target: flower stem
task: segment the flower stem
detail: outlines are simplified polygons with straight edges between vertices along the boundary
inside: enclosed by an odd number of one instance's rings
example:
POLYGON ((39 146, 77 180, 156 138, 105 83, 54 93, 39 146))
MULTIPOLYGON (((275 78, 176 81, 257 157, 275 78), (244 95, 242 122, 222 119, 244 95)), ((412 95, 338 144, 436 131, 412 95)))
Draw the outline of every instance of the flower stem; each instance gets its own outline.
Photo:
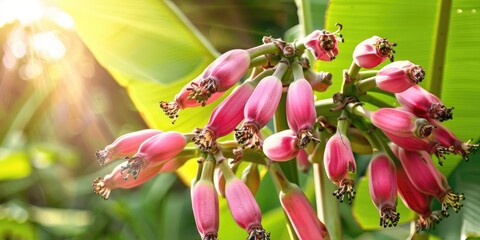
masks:
POLYGON ((379 71, 380 70, 367 70, 365 71, 360 71, 357 76, 357 80, 363 80, 368 78, 375 77, 379 71))
POLYGON ((261 45, 251 48, 247 50, 249 52, 250 58, 251 59, 255 59, 255 58, 265 54, 275 53, 279 53, 281 52, 277 45, 276 44, 272 42, 273 43, 269 43, 261 45))
POLYGON ((385 107, 387 108, 391 108, 395 107, 393 105, 386 102, 373 96, 369 94, 365 95, 360 95, 359 98, 362 102, 367 102, 372 104, 376 106, 381 108, 385 107))
POLYGON ((352 61, 352 63, 348 71, 348 75, 352 80, 353 83, 356 79, 357 81, 359 70, 360 72, 361 67, 356 64, 355 61, 352 61))
POLYGON ((362 107, 361 105, 352 103, 348 103, 346 107, 347 111, 348 111, 353 114, 364 118, 370 119, 370 112, 362 107))
POLYGON ((371 89, 375 88, 377 86, 375 81, 376 77, 374 76, 360 81, 356 83, 356 88, 357 94, 364 94, 371 89))
POLYGON ((281 61, 276 65, 275 70, 275 71, 272 75, 277 78, 281 80, 288 69, 290 67, 287 64, 281 61))

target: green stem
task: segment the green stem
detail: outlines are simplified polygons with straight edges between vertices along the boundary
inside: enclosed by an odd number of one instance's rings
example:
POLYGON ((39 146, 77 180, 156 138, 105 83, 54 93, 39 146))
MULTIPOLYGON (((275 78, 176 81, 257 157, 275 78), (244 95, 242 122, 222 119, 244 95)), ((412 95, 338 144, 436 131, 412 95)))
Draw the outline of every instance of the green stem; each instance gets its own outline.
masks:
POLYGON ((226 181, 230 181, 235 179, 237 178, 235 174, 230 167, 227 162, 227 161, 223 160, 225 161, 220 161, 219 160, 218 165, 222 172, 224 176, 226 181))
POLYGON ((200 179, 209 181, 213 180, 213 175, 215 167, 215 163, 213 158, 210 156, 205 159, 205 160, 202 167, 202 170, 200 179))
POLYGON ((192 183, 191 187, 193 188, 195 185, 200 179, 202 175, 203 165, 203 164, 205 160, 202 156, 201 158, 198 159, 198 164, 195 178, 192 183))
POLYGON ((281 61, 281 62, 278 63, 275 68, 275 72, 272 75, 277 78, 281 80, 283 77, 286 71, 288 70, 289 66, 285 63, 281 61))
POLYGON ((350 103, 346 105, 345 109, 347 109, 347 111, 355 115, 368 119, 370 119, 370 115, 371 113, 367 110, 365 109, 360 105, 352 103, 350 103))
POLYGON ((292 65, 291 67, 294 78, 294 81, 300 79, 305 79, 303 72, 303 68, 302 67, 297 60, 292 65))
POLYGON ((376 87, 377 86, 376 81, 376 77, 371 77, 360 81, 355 84, 356 86, 356 90, 357 94, 364 94, 368 91, 376 87))
POLYGON ((431 76, 427 85, 428 86, 427 90, 436 96, 440 97, 441 93, 446 52, 447 40, 450 17, 451 8, 452 4, 452 0, 444 0, 440 2, 437 17, 437 27, 435 36, 433 57, 431 67, 431 76))
POLYGON ((368 78, 375 77, 379 71, 380 70, 368 70, 364 71, 360 71, 357 76, 357 79, 360 80, 366 79, 368 78))
POLYGON ((393 105, 386 102, 373 96, 369 94, 365 95, 361 95, 358 97, 360 101, 365 102, 366 102, 370 103, 376 106, 381 108, 385 107, 387 108, 391 108, 395 107, 393 105))
POLYGON ((341 224, 339 210, 339 205, 337 199, 331 195, 336 189, 335 185, 329 180, 324 168, 323 159, 325 148, 325 132, 321 132, 321 143, 317 145, 316 149, 311 156, 311 161, 316 161, 313 165, 313 169, 316 199, 317 213, 318 218, 325 224, 330 235, 331 239, 341 239, 342 235, 341 224))
MULTIPOLYGON (((274 120, 274 128, 276 133, 280 132, 289 128, 288 125, 286 117, 286 95, 287 94, 283 93, 281 98, 277 109, 275 113, 274 120)), ((298 185, 299 181, 298 180, 298 173, 296 163, 295 161, 289 160, 291 161, 282 162, 278 163, 283 171, 283 172, 288 180, 298 185)))
POLYGON ((262 79, 273 74, 274 73, 274 69, 266 69, 268 70, 264 70, 258 74, 252 79, 249 79, 244 82, 247 83, 255 87, 262 79))
POLYGON ((251 60, 249 68, 250 67, 256 67, 266 65, 270 59, 265 56, 260 56, 258 57, 257 57, 251 60))
POLYGON ((371 89, 368 91, 373 92, 380 93, 391 97, 395 97, 395 94, 393 93, 387 92, 382 90, 377 87, 375 87, 371 89))
POLYGON ((352 79, 352 83, 356 81, 354 80, 357 80, 359 71, 360 71, 361 67, 356 64, 355 61, 352 61, 351 65, 348 71, 348 76, 352 79))
POLYGON ((373 136, 373 128, 368 127, 364 119, 360 118, 357 118, 353 123, 363 134, 365 137, 369 142, 372 147, 374 153, 378 151, 382 151, 383 150, 383 146, 375 136, 373 136))
POLYGON ((271 43, 264 44, 248 49, 247 50, 250 56, 250 59, 255 59, 255 58, 265 54, 278 53, 282 52, 274 42, 271 43))

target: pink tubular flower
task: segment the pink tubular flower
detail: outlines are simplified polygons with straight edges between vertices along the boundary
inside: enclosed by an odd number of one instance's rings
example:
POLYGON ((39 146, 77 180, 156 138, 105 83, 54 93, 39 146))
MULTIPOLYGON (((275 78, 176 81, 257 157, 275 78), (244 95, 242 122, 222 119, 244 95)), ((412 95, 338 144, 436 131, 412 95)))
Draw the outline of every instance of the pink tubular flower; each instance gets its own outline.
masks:
POLYGON ((204 105, 209 98, 216 92, 224 92, 237 83, 248 70, 250 63, 250 57, 247 50, 238 49, 234 49, 223 54, 207 67, 201 76, 202 80, 198 83, 193 82, 188 90, 190 91, 189 98, 194 100, 204 105))
POLYGON ((445 179, 445 178, 435 167, 428 153, 424 152, 415 152, 399 149, 399 158, 408 177, 414 186, 420 191, 426 194, 436 197, 442 204, 442 215, 449 216, 447 211, 449 207, 453 208, 456 213, 464 205, 459 202, 464 199, 463 194, 457 194, 453 193, 445 179))
POLYGON ((254 90, 253 86, 247 83, 244 83, 239 86, 223 101, 213 111, 207 124, 203 129, 196 129, 195 132, 196 135, 193 140, 200 150, 207 152, 212 151, 216 151, 216 139, 226 135, 233 131, 243 119, 243 113, 246 102, 252 94, 254 90))
POLYGON ((269 233, 266 232, 261 225, 262 215, 261 211, 253 195, 245 183, 236 177, 229 167, 225 159, 219 162, 222 171, 226 179, 225 193, 228 206, 233 217, 237 224, 248 232, 249 234, 248 240, 265 240, 269 239, 269 233))
POLYGON ((435 119, 440 121, 444 121, 452 118, 452 108, 446 108, 440 99, 436 96, 430 93, 418 85, 413 85, 413 86, 404 91, 400 93, 396 93, 396 98, 402 106, 403 108, 419 117, 429 119, 435 119))
POLYGON ((389 158, 383 153, 376 153, 372 158, 369 167, 369 186, 371 198, 373 202, 379 211, 381 216, 380 221, 380 226, 387 227, 397 226, 400 216, 398 212, 396 212, 397 198, 397 181, 395 171, 395 167, 389 158))
POLYGON ((124 167, 122 172, 127 170, 127 174, 123 177, 128 178, 129 174, 133 174, 134 179, 137 177, 141 170, 146 168, 150 166, 154 166, 162 164, 166 162, 180 153, 186 146, 187 142, 185 138, 181 133, 175 132, 166 132, 154 136, 148 139, 141 144, 137 152, 133 157, 128 159, 128 164, 124 167))
POLYGON ((216 100, 223 95, 223 92, 218 92, 211 95, 207 101, 201 102, 197 102, 196 100, 189 98, 190 94, 191 85, 198 85, 202 80, 201 76, 198 77, 186 84, 176 96, 175 94, 174 100, 170 102, 161 101, 160 106, 164 112, 169 118, 173 119, 172 122, 173 124, 175 122, 179 112, 182 109, 194 107, 203 106, 202 107, 216 100))
POLYGON ((396 43, 391 43, 384 38, 378 37, 379 36, 374 36, 370 38, 363 41, 356 46, 353 55, 354 60, 357 65, 363 68, 373 68, 377 66, 383 62, 387 58, 389 58, 391 62, 394 59, 393 54, 395 52, 392 47, 396 46, 396 43))
POLYGON ((246 103, 244 110, 244 122, 242 127, 235 130, 235 138, 239 144, 241 144, 246 148, 261 148, 262 143, 261 142, 260 136, 258 136, 260 129, 264 127, 273 116, 280 100, 282 93, 282 84, 281 80, 274 76, 268 76, 261 80, 246 103))
POLYGON ((282 207, 287 215, 294 229, 296 234, 300 240, 316 240, 329 239, 329 235, 326 226, 317 218, 316 213, 309 201, 301 189, 296 185, 290 182, 286 189, 282 189, 279 196, 282 207))
POLYGON ((423 193, 418 190, 409 179, 406 173, 401 165, 397 165, 396 168, 397 183, 398 191, 403 201, 408 208, 414 211, 419 215, 420 219, 417 220, 416 225, 416 229, 417 231, 433 229, 434 228, 434 224, 439 222, 442 217, 437 211, 433 212, 430 207, 432 196, 423 193))
POLYGON ((450 130, 439 123, 439 122, 432 120, 431 122, 436 128, 434 129, 432 134, 436 141, 438 141, 443 147, 448 148, 449 151, 454 153, 459 154, 466 160, 468 160, 468 155, 473 152, 478 148, 479 144, 475 144, 471 143, 471 140, 464 142, 459 139, 450 130))
POLYGON ((383 67, 377 74, 375 80, 378 88, 385 91, 394 93, 398 93, 402 92, 415 85, 419 83, 423 80, 425 76, 425 72, 424 68, 419 65, 416 65, 410 62, 411 61, 397 61, 389 64, 383 67))
POLYGON ((306 173, 308 172, 312 165, 308 158, 309 158, 308 154, 307 153, 304 149, 300 149, 298 153, 296 158, 297 166, 298 169, 303 172, 306 173))
POLYGON ((342 28, 342 24, 337 24, 338 30, 332 33, 325 30, 318 30, 314 31, 305 37, 305 44, 306 48, 312 52, 316 60, 329 61, 333 60, 338 53, 338 41, 344 42, 343 37, 339 33, 342 28))
POLYGON ((219 207, 218 196, 216 192, 212 181, 214 166, 213 160, 207 160, 204 163, 200 180, 192 187, 192 207, 197 228, 203 240, 216 240, 219 226, 219 207))
POLYGON ((103 178, 96 178, 92 185, 94 192, 100 196, 104 199, 107 200, 110 194, 113 189, 121 188, 126 189, 135 187, 140 185, 146 182, 152 178, 160 172, 163 166, 161 165, 148 167, 141 172, 136 179, 129 181, 123 176, 123 169, 128 166, 128 162, 123 162, 115 167, 111 173, 107 175, 103 178))
POLYGON ((125 134, 116 139, 112 144, 106 146, 104 150, 98 150, 95 154, 96 158, 100 165, 104 165, 117 158, 122 158, 130 156, 136 153, 139 147, 143 142, 149 138, 162 132, 161 130, 153 129, 145 129, 142 130, 125 134))
POLYGON ((449 153, 448 148, 443 147, 437 142, 432 141, 431 139, 411 137, 401 137, 391 134, 387 132, 383 132, 392 142, 405 149, 411 151, 423 151, 427 152, 436 156, 440 165, 443 165, 442 158, 444 158, 444 155, 449 153))
POLYGON ((327 175, 332 182, 333 182, 340 187, 333 193, 342 203, 346 194, 350 205, 355 195, 354 180, 349 178, 348 172, 355 172, 356 168, 356 165, 350 143, 347 137, 343 135, 338 131, 327 141, 324 156, 324 164, 327 175))
POLYGON ((263 151, 266 156, 272 160, 277 161, 287 161, 297 156, 299 151, 296 145, 297 140, 296 135, 292 130, 289 129, 273 134, 265 139, 263 145, 263 151))
POLYGON ((292 130, 297 134, 297 148, 305 148, 310 141, 315 140, 313 134, 313 126, 316 120, 316 114, 313 91, 309 83, 304 79, 298 79, 291 84, 288 90, 286 100, 286 109, 287 121, 290 128, 292 130))
POLYGON ((383 131, 399 137, 417 137, 422 138, 427 137, 432 133, 433 127, 427 120, 422 118, 418 118, 413 114, 409 112, 402 109, 394 108, 381 108, 374 112, 370 116, 372 123, 383 131))

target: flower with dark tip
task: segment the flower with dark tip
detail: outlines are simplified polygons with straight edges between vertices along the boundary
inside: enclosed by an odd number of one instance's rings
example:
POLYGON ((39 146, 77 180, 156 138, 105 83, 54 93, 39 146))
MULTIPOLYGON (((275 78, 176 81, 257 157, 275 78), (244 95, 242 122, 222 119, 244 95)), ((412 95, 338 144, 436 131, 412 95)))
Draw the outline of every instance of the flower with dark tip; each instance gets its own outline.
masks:
POLYGON ((188 98, 196 101, 204 105, 212 95, 218 92, 225 92, 238 82, 247 71, 250 64, 250 57, 247 50, 238 49, 234 49, 223 54, 219 57, 207 67, 201 76, 201 80, 198 82, 192 82, 187 90, 190 91, 188 98))
POLYGON ((202 80, 201 75, 196 78, 188 83, 181 89, 179 93, 175 95, 174 100, 170 102, 160 101, 160 106, 164 112, 168 117, 172 119, 172 124, 175 122, 181 109, 203 106, 213 102, 223 95, 224 92, 217 92, 213 94, 209 97, 207 101, 198 102, 194 99, 190 98, 190 90, 192 85, 198 85, 202 80))
POLYGON ((393 54, 396 52, 392 49, 397 44, 389 42, 386 38, 382 38, 377 36, 372 37, 367 39, 358 44, 355 48, 353 54, 353 58, 355 62, 359 67, 366 68, 373 68, 377 66, 383 62, 387 57, 391 62, 394 59, 393 54))
POLYGON ((344 201, 344 197, 347 196, 350 205, 355 197, 354 180, 349 176, 349 172, 354 173, 356 169, 356 165, 350 142, 346 136, 340 133, 337 127, 337 132, 329 139, 327 140, 324 155, 324 164, 325 170, 329 179, 339 187, 333 194, 336 197, 342 202, 344 201))
POLYGON ((425 71, 423 67, 419 65, 414 64, 409 61, 403 60, 405 61, 397 61, 389 64, 383 67, 377 74, 375 78, 376 83, 378 88, 385 91, 394 93, 398 93, 402 92, 415 85, 420 83, 425 77, 425 71))
POLYGON ((158 134, 144 141, 140 146, 136 154, 132 157, 127 159, 128 161, 124 167, 122 171, 125 175, 124 176, 125 179, 128 179, 129 175, 132 174, 134 179, 138 176, 141 171, 151 166, 159 165, 164 163, 176 156, 184 149, 187 143, 187 139, 183 134, 176 132, 163 132, 165 133, 158 134))
POLYGON ((452 108, 446 108, 440 99, 436 96, 427 91, 418 85, 414 85, 404 91, 395 94, 396 98, 403 108, 408 111, 412 113, 418 117, 429 119, 435 119, 439 121, 445 121, 453 118, 452 113, 452 108))
POLYGON ((98 150, 95 154, 96 158, 100 165, 104 165, 117 158, 122 158, 129 157, 136 153, 139 147, 143 142, 149 138, 163 132, 161 130, 153 129, 145 129, 143 130, 137 131, 125 134, 117 138, 114 142, 107 146, 102 150, 98 150))
POLYGON ((245 105, 244 112, 244 121, 243 126, 235 130, 235 138, 239 144, 240 144, 245 148, 261 148, 262 142, 259 132, 269 121, 273 116, 276 110, 282 94, 282 83, 280 79, 274 76, 268 76, 261 80, 255 88, 255 89, 245 105))
POLYGON ((396 168, 397 183, 398 191, 403 201, 408 208, 416 212, 419 216, 419 218, 416 222, 416 228, 417 232, 419 231, 433 229, 435 224, 440 222, 442 215, 437 211, 432 211, 430 207, 432 199, 432 196, 425 194, 417 189, 408 177, 405 171, 401 165, 397 165, 396 168))
POLYGON ((381 108, 370 114, 370 118, 372 122, 375 126, 379 128, 383 131, 399 137, 416 137, 421 138, 428 137, 431 133, 434 127, 424 118, 417 118, 414 114, 402 109, 396 108, 381 108))
POLYGON ((463 205, 460 201, 465 199, 464 195, 453 193, 445 178, 434 165, 428 153, 424 152, 413 152, 400 148, 398 152, 399 158, 408 177, 414 186, 420 191, 426 194, 436 197, 442 203, 442 213, 444 216, 448 216, 448 208, 452 208, 457 213, 463 205))
POLYGON ((397 226, 401 215, 396 211, 397 201, 397 182, 394 164, 385 153, 375 153, 373 156, 369 166, 369 184, 370 194, 372 201, 380 213, 380 226, 387 227, 397 226))
POLYGON ((192 186, 191 196, 193 212, 197 229, 203 240, 216 240, 217 238, 219 226, 219 207, 218 196, 213 183, 213 174, 215 166, 213 159, 208 159, 207 157, 203 164, 201 176, 198 182, 197 182, 192 186))
POLYGON ((216 139, 230 133, 242 122, 244 109, 246 103, 254 91, 254 87, 247 82, 245 82, 234 89, 232 93, 216 107, 210 116, 209 121, 203 129, 197 129, 193 132, 196 134, 193 140, 196 146, 201 150, 205 152, 216 152, 216 139))

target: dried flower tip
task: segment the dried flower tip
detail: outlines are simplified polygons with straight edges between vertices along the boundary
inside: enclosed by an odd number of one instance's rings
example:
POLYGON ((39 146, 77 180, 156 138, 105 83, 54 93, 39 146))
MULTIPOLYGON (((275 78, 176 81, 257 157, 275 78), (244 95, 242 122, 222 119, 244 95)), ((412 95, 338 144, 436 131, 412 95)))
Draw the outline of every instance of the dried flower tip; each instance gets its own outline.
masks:
POLYGON ((259 130, 259 126, 257 124, 253 123, 246 123, 239 129, 235 129, 235 133, 234 135, 235 139, 238 143, 242 145, 242 148, 251 149, 261 149, 262 147, 262 143, 260 138, 258 135, 259 130))
POLYGON ((418 124, 418 134, 419 136, 424 138, 430 136, 432 132, 435 127, 432 125, 431 125, 424 121, 426 119, 417 119, 417 122, 420 122, 420 124, 418 124), (421 122, 425 122, 425 124, 423 123, 421 122))
POLYGON ((445 155, 447 155, 450 153, 450 149, 442 146, 438 143, 438 142, 434 144, 429 152, 435 156, 436 156, 439 165, 442 166, 443 166, 443 159, 444 161, 446 159, 445 155))
POLYGON ((449 151, 453 153, 460 154, 464 159, 468 161, 468 155, 473 152, 477 152, 476 151, 479 146, 479 144, 475 144, 471 143, 472 139, 471 139, 466 142, 458 141, 456 141, 454 145, 449 148, 449 151))
POLYGON ((451 119, 453 119, 453 115, 452 110, 455 108, 448 108, 443 105, 444 104, 436 103, 432 103, 432 105, 429 110, 429 111, 431 118, 435 119, 441 122, 451 119))
POLYGON ((174 101, 169 102, 161 101, 160 104, 160 106, 165 114, 170 118, 173 119, 171 124, 175 123, 176 119, 177 119, 180 108, 178 104, 174 101))
POLYGON ((408 77, 416 84, 420 83, 425 77, 425 71, 423 67, 419 65, 414 65, 412 66, 406 70, 408 77))
POLYGON ((198 128, 195 131, 196 134, 193 140, 195 144, 201 151, 208 152, 216 152, 217 149, 216 140, 215 136, 213 132, 207 128, 202 129, 198 128))
POLYGON ((137 155, 131 158, 127 158, 125 159, 129 161, 128 162, 125 166, 122 166, 122 168, 121 172, 125 181, 128 180, 130 174, 134 175, 133 176, 133 179, 137 179, 138 176, 141 170, 146 167, 146 162, 144 158, 140 155, 137 155), (124 174, 126 170, 127 174, 124 174))
POLYGON ((354 180, 348 179, 343 179, 338 186, 339 186, 337 190, 333 192, 333 195, 341 202, 345 201, 344 200, 345 195, 347 196, 349 204, 351 205, 353 200, 355 197, 356 192, 354 188, 354 180))
POLYGON ((383 226, 384 228, 389 227, 396 226, 398 223, 400 218, 400 214, 397 212, 396 211, 395 207, 387 206, 381 209, 380 226, 383 226))
POLYGON ((266 232, 263 228, 262 226, 252 226, 249 230, 249 235, 246 240, 270 240, 270 233, 266 232))
POLYGON ((377 40, 377 41, 374 45, 376 48, 378 52, 382 57, 388 57, 392 63, 394 60, 394 55, 392 55, 396 52, 393 49, 394 46, 397 46, 397 44, 393 42, 394 43, 390 43, 386 38, 381 38, 377 40))
POLYGON ((298 148, 304 148, 312 141, 316 142, 320 142, 320 140, 314 137, 312 132, 311 130, 303 129, 302 131, 301 129, 297 135, 297 140, 296 145, 297 143, 298 148))
POLYGON ((218 84, 217 85, 218 80, 214 78, 210 77, 205 79, 204 79, 198 84, 194 82, 191 83, 191 87, 186 89, 190 91, 188 98, 188 99, 192 99, 196 101, 197 102, 202 104, 202 107, 205 106, 207 101, 213 93, 217 92, 218 84))
POLYGON ((465 199, 464 194, 456 194, 450 191, 449 191, 441 198, 442 208, 441 213, 446 217, 450 216, 449 215, 448 210, 449 207, 453 208, 453 209, 457 214, 463 205, 460 201, 465 199))
POLYGON ((105 150, 98 150, 97 152, 96 150, 95 156, 98 163, 102 166, 104 165, 107 159, 111 153, 109 152, 111 151, 105 150))
POLYGON ((218 239, 216 234, 209 234, 211 235, 207 235, 202 238, 202 240, 216 240, 218 239))
POLYGON ((434 211, 429 216, 423 217, 425 216, 420 216, 420 217, 416 222, 416 226, 415 224, 416 230, 416 232, 419 232, 424 230, 428 230, 435 229, 435 224, 439 223, 442 220, 443 216, 440 211, 434 211))
POLYGON ((100 196, 104 199, 107 200, 111 192, 111 188, 110 190, 106 185, 105 182, 102 178, 98 177, 100 178, 96 178, 92 184, 93 189, 96 194, 100 196))

